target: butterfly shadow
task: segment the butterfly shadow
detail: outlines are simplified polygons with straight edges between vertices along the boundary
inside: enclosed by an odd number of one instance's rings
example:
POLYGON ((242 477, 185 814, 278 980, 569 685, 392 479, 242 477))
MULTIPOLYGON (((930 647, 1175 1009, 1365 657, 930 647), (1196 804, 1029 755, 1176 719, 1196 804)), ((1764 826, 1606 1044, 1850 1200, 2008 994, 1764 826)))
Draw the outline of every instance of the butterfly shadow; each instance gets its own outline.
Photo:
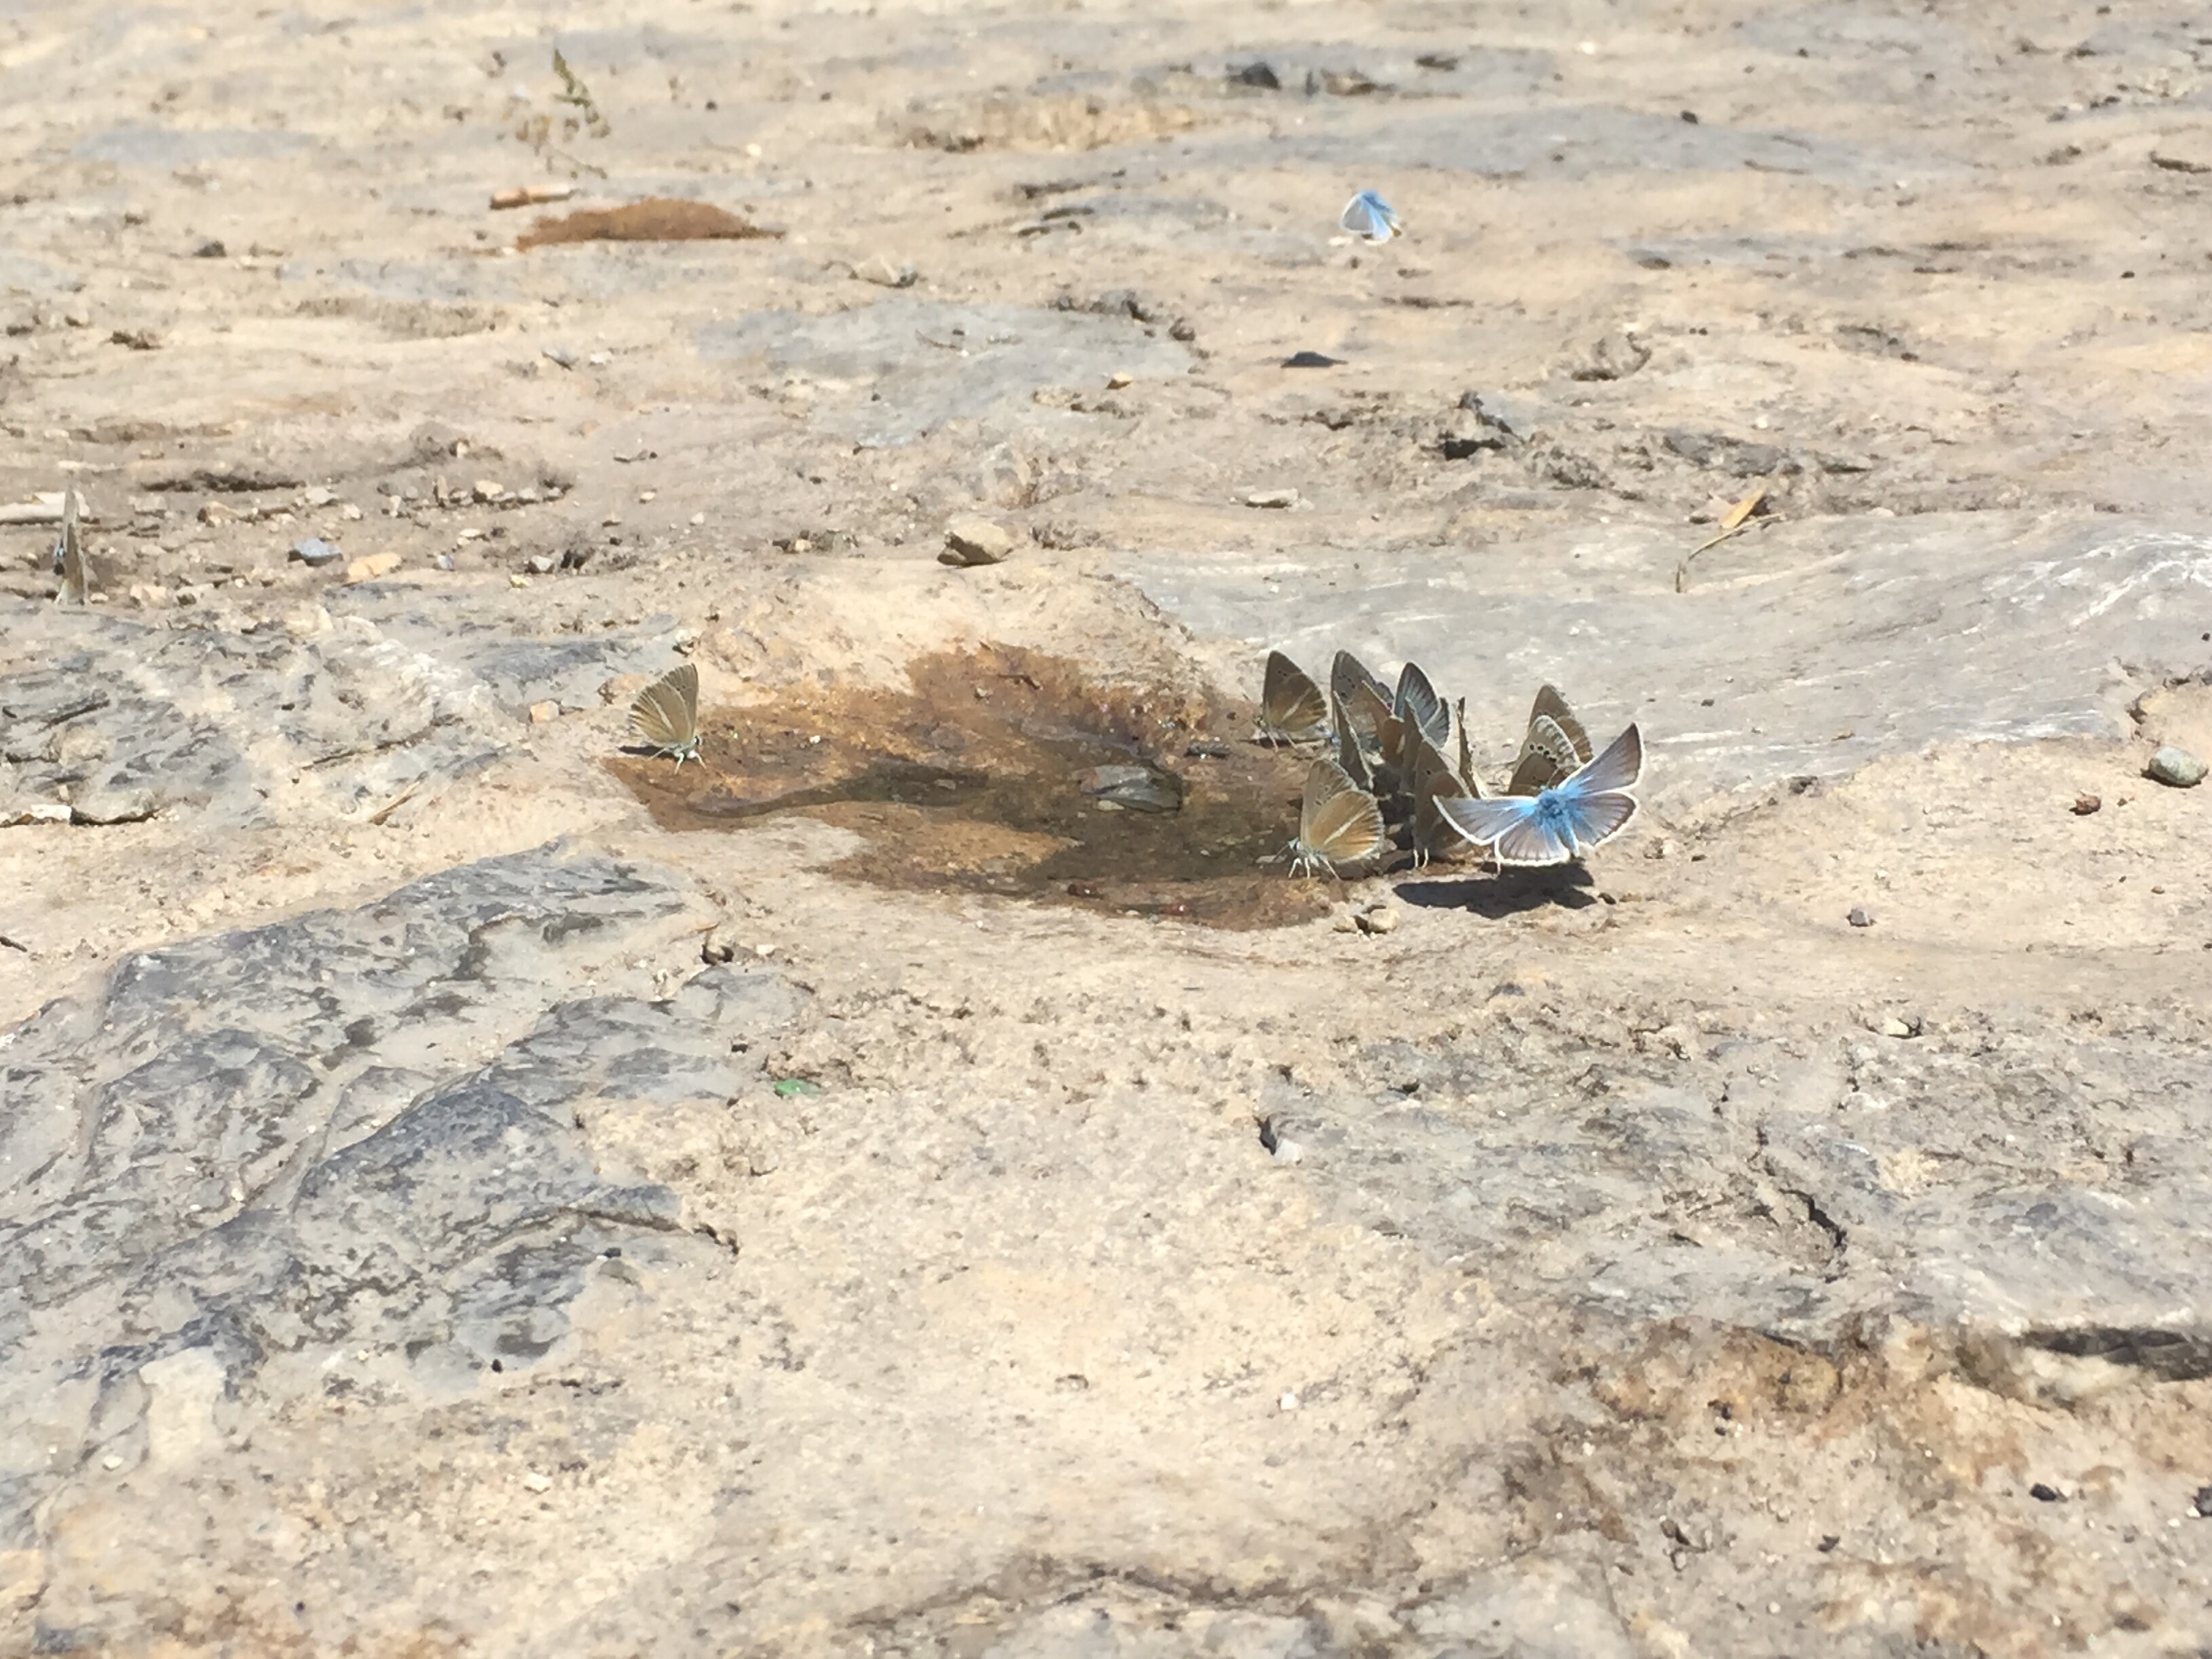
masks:
POLYGON ((1598 902, 1589 871, 1578 864, 1539 868, 1507 868, 1494 874, 1486 872, 1434 878, 1417 877, 1396 885, 1395 895, 1409 907, 1463 909, 1494 921, 1553 905, 1566 909, 1584 909, 1598 902))

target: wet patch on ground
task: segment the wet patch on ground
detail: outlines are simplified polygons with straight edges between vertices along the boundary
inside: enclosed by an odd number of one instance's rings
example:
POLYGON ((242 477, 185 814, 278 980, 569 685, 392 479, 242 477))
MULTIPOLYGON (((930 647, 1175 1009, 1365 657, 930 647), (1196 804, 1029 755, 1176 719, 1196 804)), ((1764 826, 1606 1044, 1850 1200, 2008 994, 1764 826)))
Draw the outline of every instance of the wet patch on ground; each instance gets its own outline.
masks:
POLYGON ((731 831, 775 813, 802 811, 863 836, 866 848, 836 866, 839 875, 901 890, 988 893, 1237 928, 1289 924, 1321 913, 1337 890, 1332 883, 1288 879, 1279 854, 1296 829, 1307 757, 1253 742, 1250 705, 1091 683, 1073 662, 1019 648, 991 647, 921 658, 908 666, 911 690, 800 690, 768 704, 703 714, 701 768, 626 754, 608 763, 665 829, 731 831))

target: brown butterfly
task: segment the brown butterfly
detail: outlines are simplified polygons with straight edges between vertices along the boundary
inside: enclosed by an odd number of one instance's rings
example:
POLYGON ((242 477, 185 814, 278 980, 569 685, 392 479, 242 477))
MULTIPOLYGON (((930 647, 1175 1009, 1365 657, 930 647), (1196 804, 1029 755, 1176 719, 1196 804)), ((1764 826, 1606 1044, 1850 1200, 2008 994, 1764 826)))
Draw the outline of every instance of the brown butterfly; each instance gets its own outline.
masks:
POLYGON ((1289 845, 1293 875, 1320 870, 1336 875, 1338 865, 1362 865, 1380 857, 1388 844, 1382 813, 1375 797, 1358 787, 1337 763, 1322 757, 1314 762, 1305 783, 1298 834, 1289 845))
POLYGON ((1561 781, 1590 761, 1595 751, 1587 733, 1555 688, 1547 684, 1536 693, 1525 738, 1505 793, 1510 795, 1529 796, 1561 781))
POLYGON ((1282 652, 1271 651, 1267 660, 1258 735, 1262 740, 1275 744, 1294 744, 1322 740, 1327 735, 1329 705, 1317 684, 1282 652))
POLYGON ((701 761, 697 714, 698 676, 696 665, 682 664, 645 689, 634 702, 629 719, 631 727, 650 747, 653 756, 674 757, 679 768, 685 760, 701 761))

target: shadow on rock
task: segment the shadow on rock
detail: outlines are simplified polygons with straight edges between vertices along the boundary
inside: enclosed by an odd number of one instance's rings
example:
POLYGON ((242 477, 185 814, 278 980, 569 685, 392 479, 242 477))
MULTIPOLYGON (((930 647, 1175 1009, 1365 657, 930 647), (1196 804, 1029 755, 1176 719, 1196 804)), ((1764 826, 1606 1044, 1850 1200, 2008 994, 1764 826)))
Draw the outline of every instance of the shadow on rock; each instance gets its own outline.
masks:
POLYGON ((1477 874, 1401 884, 1395 890, 1397 896, 1410 906, 1425 908, 1463 909, 1494 921, 1549 906, 1574 909, 1585 908, 1597 902, 1587 869, 1572 865, 1543 869, 1507 869, 1496 874, 1477 874))

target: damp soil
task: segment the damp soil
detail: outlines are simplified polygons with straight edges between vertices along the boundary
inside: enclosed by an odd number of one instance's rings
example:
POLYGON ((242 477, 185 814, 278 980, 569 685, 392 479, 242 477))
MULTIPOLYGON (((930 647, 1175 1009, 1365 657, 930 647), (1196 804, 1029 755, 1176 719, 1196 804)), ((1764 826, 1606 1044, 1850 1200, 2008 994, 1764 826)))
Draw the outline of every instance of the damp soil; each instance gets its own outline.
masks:
POLYGON ((1333 883, 1290 879, 1280 852, 1295 830, 1308 757, 1254 741, 1252 706, 1093 683, 1069 660, 1009 647, 924 656, 908 665, 911 690, 797 690, 768 703, 704 711, 700 767, 624 754, 608 764, 664 829, 733 831, 774 815, 799 812, 859 833, 865 848, 834 867, 838 876, 901 890, 987 893, 1126 915, 1176 917, 1224 928, 1264 927, 1305 920, 1324 910, 1337 891, 1333 883), (1112 784, 1143 767, 1159 787, 1123 792, 1127 799, 1181 797, 1176 811, 1142 811, 1112 799, 1112 784))

